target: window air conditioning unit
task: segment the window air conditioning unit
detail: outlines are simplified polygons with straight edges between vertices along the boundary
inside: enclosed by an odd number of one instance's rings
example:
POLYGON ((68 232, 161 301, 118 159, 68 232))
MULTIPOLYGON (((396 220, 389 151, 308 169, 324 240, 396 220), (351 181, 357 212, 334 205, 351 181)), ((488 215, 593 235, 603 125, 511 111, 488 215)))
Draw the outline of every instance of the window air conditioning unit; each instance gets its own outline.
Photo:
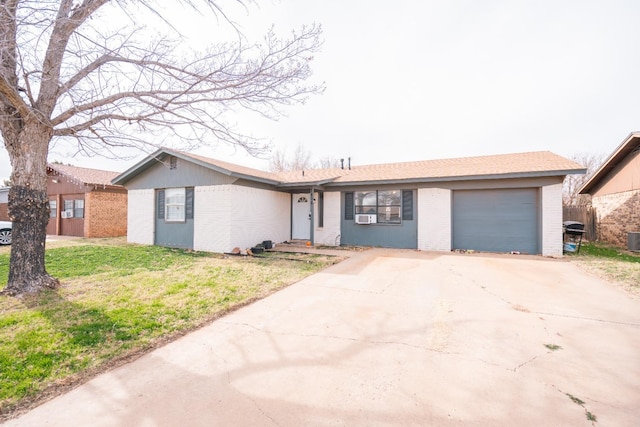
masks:
POLYGON ((72 218, 73 216, 73 211, 71 210, 63 210, 65 211, 61 211, 61 218, 72 218))
POLYGON ((375 224, 376 222, 376 215, 359 214, 355 216, 355 223, 358 224, 375 224))

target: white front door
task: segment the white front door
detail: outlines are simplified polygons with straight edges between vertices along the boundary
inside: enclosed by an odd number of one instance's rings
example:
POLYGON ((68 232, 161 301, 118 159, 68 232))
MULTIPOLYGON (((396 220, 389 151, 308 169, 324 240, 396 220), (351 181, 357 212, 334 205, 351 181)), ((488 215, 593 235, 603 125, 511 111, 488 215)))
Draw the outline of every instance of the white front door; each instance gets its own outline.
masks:
POLYGON ((306 240, 310 239, 310 195, 303 193, 301 194, 293 194, 292 219, 292 239, 302 239, 306 240))

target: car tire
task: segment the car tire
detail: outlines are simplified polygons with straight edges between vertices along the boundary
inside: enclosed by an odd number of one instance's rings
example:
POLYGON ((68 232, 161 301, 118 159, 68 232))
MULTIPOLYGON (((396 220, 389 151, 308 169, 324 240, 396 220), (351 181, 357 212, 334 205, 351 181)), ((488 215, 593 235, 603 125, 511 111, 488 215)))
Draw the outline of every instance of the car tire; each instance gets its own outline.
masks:
POLYGON ((12 242, 12 230, 10 229, 0 229, 0 245, 10 245, 12 242))

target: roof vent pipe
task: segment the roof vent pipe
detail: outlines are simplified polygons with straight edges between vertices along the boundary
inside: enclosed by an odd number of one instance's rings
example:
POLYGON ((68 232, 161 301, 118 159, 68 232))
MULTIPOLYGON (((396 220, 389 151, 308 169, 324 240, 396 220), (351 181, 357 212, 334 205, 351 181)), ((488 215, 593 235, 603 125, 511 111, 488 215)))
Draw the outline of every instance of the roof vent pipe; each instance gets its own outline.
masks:
POLYGON ((348 157, 348 169, 351 170, 351 157, 348 157))
POLYGON ((342 158, 340 159, 341 165, 341 169, 344 169, 344 158, 342 158))

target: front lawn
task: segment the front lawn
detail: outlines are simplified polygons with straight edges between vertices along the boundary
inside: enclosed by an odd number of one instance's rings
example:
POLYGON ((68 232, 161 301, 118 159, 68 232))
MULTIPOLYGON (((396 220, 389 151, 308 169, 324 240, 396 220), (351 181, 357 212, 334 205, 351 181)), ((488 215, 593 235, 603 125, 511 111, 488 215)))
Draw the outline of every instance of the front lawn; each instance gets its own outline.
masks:
MULTIPOLYGON (((198 327, 233 309, 269 294, 339 261, 339 258, 316 255, 285 255, 270 252, 263 257, 224 257, 219 255, 149 246, 129 245, 120 240, 80 240, 46 250, 47 271, 61 280, 61 288, 22 300, 0 295, 0 420, 5 419, 18 409, 28 408, 45 396, 58 393, 96 374, 137 356, 188 331, 198 327)), ((0 283, 4 286, 8 276, 9 248, 0 251, 0 283)))
POLYGON ((570 259, 578 264, 582 268, 607 280, 619 283, 628 292, 634 295, 640 295, 640 253, 629 252, 620 248, 594 243, 586 243, 582 245, 579 254, 567 254, 570 259))

